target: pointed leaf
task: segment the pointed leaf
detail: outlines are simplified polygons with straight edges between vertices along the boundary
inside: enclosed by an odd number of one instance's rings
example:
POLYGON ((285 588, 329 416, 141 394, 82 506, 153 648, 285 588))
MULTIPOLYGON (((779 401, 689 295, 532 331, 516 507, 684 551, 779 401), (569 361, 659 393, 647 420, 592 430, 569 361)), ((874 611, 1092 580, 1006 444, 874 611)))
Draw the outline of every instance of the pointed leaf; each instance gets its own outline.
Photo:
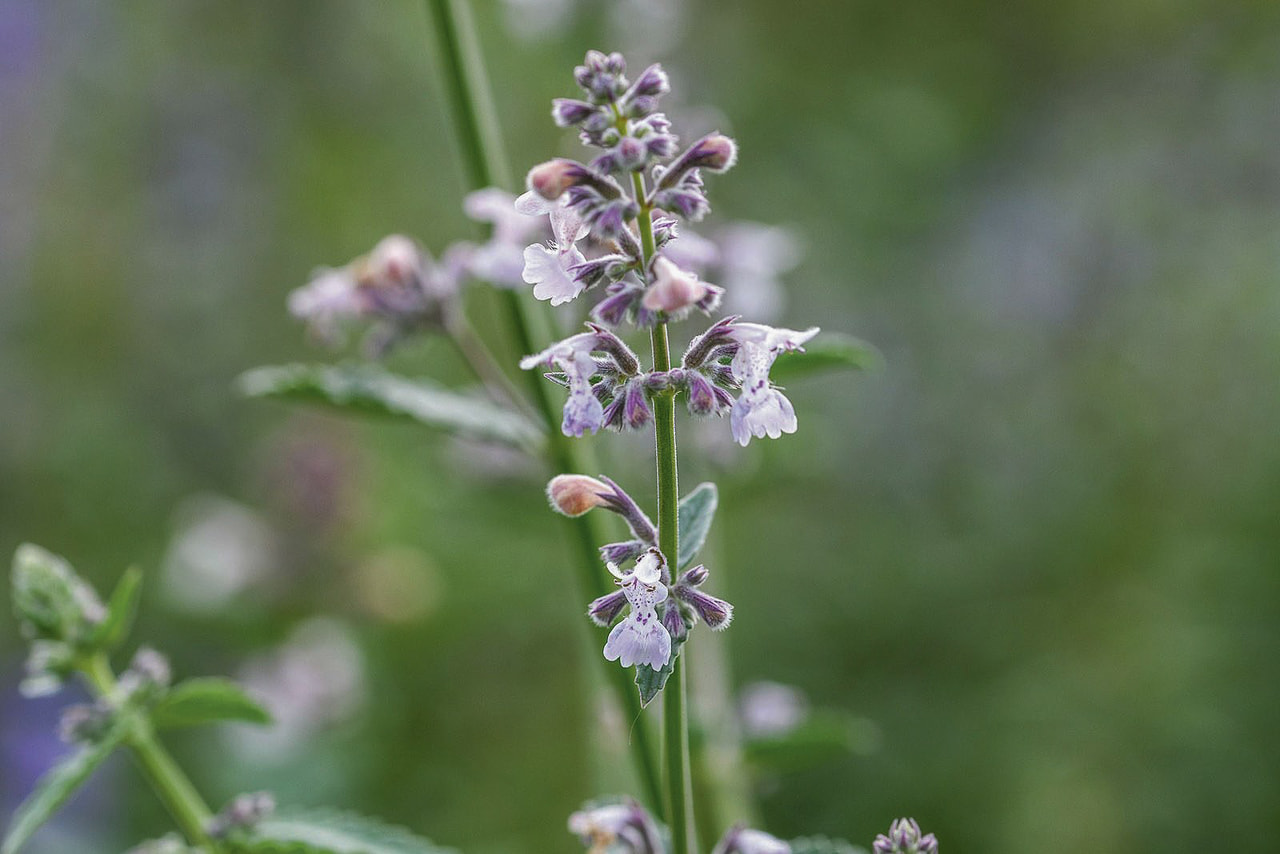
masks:
POLYGON ((138 567, 131 567, 125 571, 117 584, 107 605, 107 617, 97 628, 91 641, 95 648, 106 651, 116 648, 127 636, 132 626, 136 613, 141 590, 142 572, 138 567))
POLYGON ((714 483, 704 482, 689 493, 679 502, 678 511, 679 551, 678 569, 684 569, 693 561, 704 544, 709 533, 718 503, 718 492, 714 483))
POLYGON ((818 836, 794 839, 790 842, 791 854, 867 854, 866 849, 843 840, 818 836))
POLYGON ((187 680, 171 688, 152 709, 151 718, 156 727, 180 727, 230 721, 264 724, 271 724, 271 716, 262 706, 245 693, 244 689, 232 680, 220 677, 206 677, 187 680))
POLYGON ((94 742, 77 746, 73 752, 63 758, 39 779, 34 790, 17 809, 0 848, 0 854, 15 854, 30 838, 87 780, 90 776, 126 738, 134 719, 124 714, 118 716, 102 737, 94 742))
POLYGON ((804 350, 780 355, 769 374, 774 382, 784 384, 792 380, 813 374, 842 369, 867 369, 877 366, 883 361, 878 351, 870 345, 854 337, 840 333, 825 332, 806 344, 804 350))
POLYGON ((672 654, 667 664, 658 671, 647 665, 639 664, 635 665, 635 684, 639 690, 642 708, 647 706, 662 690, 673 672, 675 662, 687 637, 687 633, 685 639, 672 639, 672 654))
POLYGON ((228 846, 232 854, 455 854, 452 849, 441 847, 402 828, 350 813, 321 809, 288 809, 256 824, 243 840, 232 841, 228 846))
POLYGON ((501 442, 524 449, 536 448, 542 441, 542 431, 522 415, 487 401, 455 392, 426 379, 412 379, 394 374, 376 365, 293 365, 258 367, 245 373, 238 380, 239 389, 249 397, 264 397, 318 403, 350 412, 386 416, 407 420, 471 438, 501 442))

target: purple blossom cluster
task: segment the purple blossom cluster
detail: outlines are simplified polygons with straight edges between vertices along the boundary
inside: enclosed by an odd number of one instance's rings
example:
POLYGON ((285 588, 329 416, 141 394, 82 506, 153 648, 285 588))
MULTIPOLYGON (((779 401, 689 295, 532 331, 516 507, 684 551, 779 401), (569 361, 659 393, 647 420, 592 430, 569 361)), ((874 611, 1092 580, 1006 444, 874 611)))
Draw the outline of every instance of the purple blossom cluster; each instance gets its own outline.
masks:
POLYGON ((680 320, 694 310, 714 314, 725 296, 725 288, 702 280, 693 268, 714 259, 726 270, 734 267, 694 234, 683 248, 679 223, 700 221, 710 210, 702 175, 731 169, 738 154, 734 141, 716 132, 697 140, 682 150, 666 116, 657 111, 661 97, 669 91, 668 77, 658 64, 648 66, 631 83, 622 56, 591 51, 573 74, 585 97, 554 100, 551 114, 558 125, 577 128, 582 143, 602 152, 585 163, 560 157, 536 166, 528 174, 529 193, 516 202, 517 211, 549 213, 555 238, 550 247, 536 243, 525 248, 523 278, 534 287, 534 296, 560 306, 593 289, 603 294, 591 310, 590 332, 575 335, 520 363, 525 368, 552 367, 549 377, 569 387, 562 426, 564 434, 577 437, 603 428, 636 429, 650 422, 649 400, 657 394, 685 395, 692 416, 730 415, 732 436, 744 446, 754 437, 775 438, 798 429, 791 401, 769 380, 769 370, 780 353, 800 350, 819 330, 794 331, 724 318, 693 340, 679 369, 619 375, 616 360, 596 357, 605 327, 618 327, 629 321, 640 328, 680 320))

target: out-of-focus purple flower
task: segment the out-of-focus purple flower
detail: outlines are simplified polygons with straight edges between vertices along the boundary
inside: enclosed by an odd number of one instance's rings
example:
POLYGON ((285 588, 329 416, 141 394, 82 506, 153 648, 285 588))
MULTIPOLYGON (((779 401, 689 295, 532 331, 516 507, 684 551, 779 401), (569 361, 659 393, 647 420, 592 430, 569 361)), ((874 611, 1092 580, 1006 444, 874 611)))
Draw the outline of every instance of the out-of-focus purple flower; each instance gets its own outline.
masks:
POLYGON ((649 549, 630 572, 624 573, 614 564, 608 564, 608 570, 616 579, 631 609, 627 617, 610 632, 604 648, 604 657, 610 661, 619 661, 624 668, 642 664, 659 671, 671 658, 671 636, 658 617, 656 607, 667 598, 667 588, 660 580, 665 562, 658 549, 649 549))
MULTIPOLYGON (((750 222, 734 222, 717 231, 714 236, 719 255, 716 265, 718 280, 725 289, 724 307, 729 312, 771 321, 780 316, 785 305, 785 293, 778 277, 795 268, 800 261, 801 249, 799 239, 786 228, 750 222)), ((679 250, 688 238, 687 234, 672 246, 679 250)))
POLYGON ((728 831, 713 850, 712 854, 791 854, 791 845, 764 832, 736 825, 728 831))
POLYGON ((938 843, 933 833, 922 836, 920 825, 912 818, 902 818, 894 821, 887 835, 883 834, 877 836, 873 844, 874 854, 937 854, 938 843))
POLYGON ((234 747, 245 757, 272 758, 290 754, 303 747, 318 730, 353 717, 363 705, 365 684, 363 656, 346 628, 336 621, 317 617, 299 625, 277 649, 246 662, 238 678, 274 717, 274 727, 260 729, 238 728, 228 733, 234 747))
POLYGON ((462 243, 451 247, 438 263, 410 239, 401 235, 391 235, 378 243, 368 255, 357 259, 341 269, 320 269, 308 285, 291 293, 288 300, 290 312, 306 322, 314 334, 328 343, 339 343, 342 325, 351 319, 365 317, 380 322, 369 342, 374 355, 379 355, 403 335, 413 331, 441 327, 448 304, 458 295, 472 248, 462 243))
POLYGON ((522 271, 524 266, 523 250, 530 240, 544 232, 544 224, 539 214, 522 210, 516 203, 516 196, 497 188, 486 188, 469 194, 464 198, 464 211, 471 220, 492 224, 492 234, 487 242, 474 248, 468 259, 468 271, 477 279, 502 287, 523 287, 522 271))
POLYGON ((263 519, 247 507, 218 496, 200 495, 185 500, 175 515, 175 531, 162 564, 163 590, 171 600, 187 611, 212 612, 221 609, 238 596, 266 581, 277 564, 279 556, 276 534, 263 519))
POLYGON ((744 734, 752 738, 767 738, 785 735, 803 723, 809 716, 809 703, 804 694, 797 688, 772 681, 758 681, 745 686, 742 690, 739 702, 739 712, 744 734))
POLYGON ((665 849, 655 824, 641 806, 633 800, 627 799, 621 803, 588 806, 569 817, 568 828, 592 854, 664 854, 665 849))

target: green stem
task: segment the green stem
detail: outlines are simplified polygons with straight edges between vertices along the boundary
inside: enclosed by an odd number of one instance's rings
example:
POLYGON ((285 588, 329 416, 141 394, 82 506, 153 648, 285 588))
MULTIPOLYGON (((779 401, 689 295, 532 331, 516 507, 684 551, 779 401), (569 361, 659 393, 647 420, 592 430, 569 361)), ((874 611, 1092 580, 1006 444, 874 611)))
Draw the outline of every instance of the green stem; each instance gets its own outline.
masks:
MULTIPOLYGON (((428 0, 440 54, 440 61, 466 171, 466 185, 473 190, 493 186, 510 186, 511 180, 500 152, 498 127, 465 0, 428 0)), ((628 721, 636 722, 630 743, 632 758, 647 801, 659 809, 663 803, 661 781, 650 731, 641 715, 640 699, 626 671, 595 655, 628 721)), ((560 418, 550 385, 536 372, 525 373, 531 398, 548 427, 547 453, 552 466, 560 472, 590 473, 587 456, 557 429, 560 418)), ((597 544, 605 540, 594 517, 586 516, 566 521, 581 560, 577 561, 579 594, 586 602, 612 591, 600 567, 597 544)), ((545 313, 536 316, 526 294, 504 289, 501 294, 519 353, 537 353, 540 334, 552 327, 545 313)))
MULTIPOLYGON (((164 804, 190 843, 197 846, 207 846, 213 851, 215 844, 206 829, 213 814, 190 780, 159 742, 148 720, 140 720, 133 728, 126 742, 157 795, 164 804)), ((110 700, 117 692, 117 682, 105 654, 97 654, 84 662, 83 673, 98 696, 110 700)))
MULTIPOLYGON (((675 854, 689 854, 693 813, 691 796, 685 666, 678 656, 663 693, 664 768, 666 780, 667 818, 671 828, 675 854)), ((675 422, 675 396, 669 392, 655 395, 654 402, 656 455, 657 459, 658 533, 659 546, 673 575, 678 571, 678 473, 675 422)), ((636 199, 642 202, 638 221, 645 274, 656 251, 652 225, 651 208, 643 203, 645 196, 643 177, 633 172, 633 186, 636 199)), ((651 332, 653 371, 664 372, 672 369, 666 322, 655 324, 651 332)))

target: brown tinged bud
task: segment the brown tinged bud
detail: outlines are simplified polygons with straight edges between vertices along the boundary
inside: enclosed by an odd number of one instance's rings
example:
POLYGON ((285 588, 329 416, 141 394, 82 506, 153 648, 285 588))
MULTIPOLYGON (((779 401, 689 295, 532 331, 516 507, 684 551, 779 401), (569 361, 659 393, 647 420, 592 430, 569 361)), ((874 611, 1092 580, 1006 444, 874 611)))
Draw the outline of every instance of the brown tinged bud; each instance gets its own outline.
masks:
POLYGON ((569 159, 557 158, 535 166, 527 175, 527 184, 529 189, 546 200, 553 201, 558 199, 571 187, 580 182, 583 171, 582 165, 569 159))
POLYGON ((714 172, 725 172, 735 164, 737 155, 737 147, 735 142, 728 137, 721 134, 711 134, 695 143, 688 152, 688 166, 702 168, 714 172))
POLYGON ((553 509, 562 514, 571 517, 578 517, 597 507, 606 505, 606 500, 601 496, 611 494, 612 490, 601 481, 585 475, 575 474, 563 474, 555 477, 549 482, 547 489, 547 497, 553 509))

